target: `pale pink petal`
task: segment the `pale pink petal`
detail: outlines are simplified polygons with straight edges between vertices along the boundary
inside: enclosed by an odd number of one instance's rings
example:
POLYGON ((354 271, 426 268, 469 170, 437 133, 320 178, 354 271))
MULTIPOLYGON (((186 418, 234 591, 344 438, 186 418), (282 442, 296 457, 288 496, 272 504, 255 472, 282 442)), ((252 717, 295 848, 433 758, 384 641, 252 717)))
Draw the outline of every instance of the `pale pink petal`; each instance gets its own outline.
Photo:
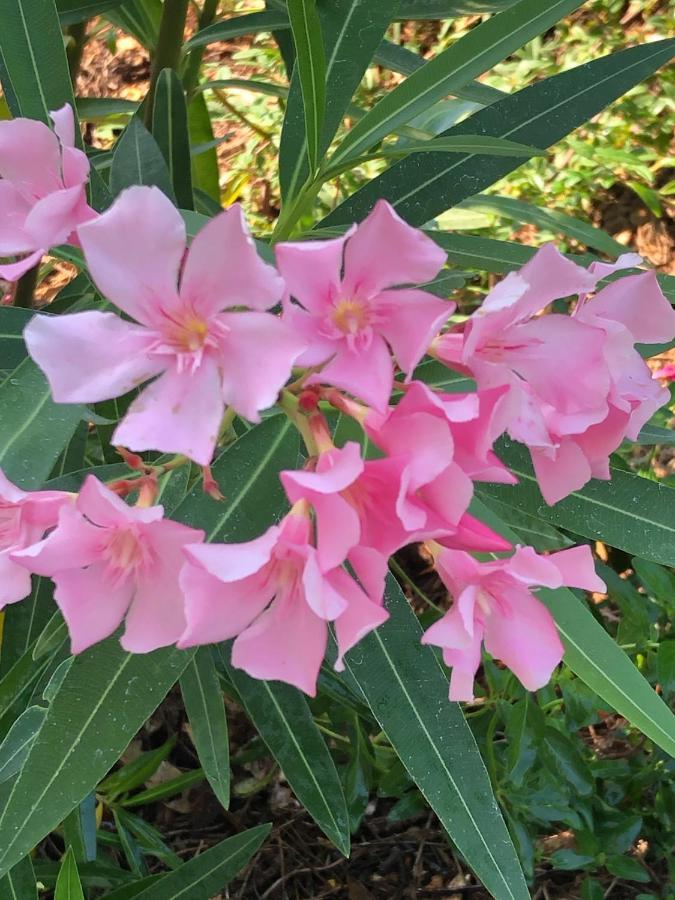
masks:
POLYGON ((42 122, 24 118, 18 118, 13 120, 0 121, 0 177, 14 183, 27 199, 36 199, 63 187, 60 177, 61 158, 59 141, 55 133, 42 122))
POLYGON ((319 565, 318 554, 309 550, 302 576, 302 583, 304 594, 307 604, 312 611, 323 620, 332 621, 342 614, 347 607, 348 601, 339 590, 339 581, 326 578, 319 565))
POLYGON ((553 563, 552 558, 538 555, 533 548, 528 546, 518 546, 512 557, 505 561, 505 570, 514 578, 530 586, 536 585, 551 588, 559 588, 563 583, 560 571, 553 563))
POLYGON ((244 670, 253 678, 282 681, 297 687, 310 696, 315 696, 318 673, 325 654, 327 639, 327 624, 313 612, 300 596, 295 595, 279 598, 248 628, 236 638, 232 650, 232 665, 244 670))
POLYGON ((67 315, 53 316, 39 314, 33 317, 24 330, 24 337, 29 354, 43 371, 48 379, 54 400, 58 403, 92 403, 124 395, 163 370, 165 362, 160 356, 152 356, 148 351, 154 336, 146 329, 123 320, 112 312, 86 311, 67 315))
POLYGON ((45 539, 21 550, 15 551, 10 555, 13 561, 35 574, 52 577, 64 570, 88 566, 96 562, 99 558, 105 536, 104 532, 86 520, 84 516, 73 507, 68 505, 61 509, 57 526, 45 539))
POLYGON ((345 390, 379 410, 385 411, 392 389, 394 371, 390 353, 384 340, 378 335, 374 335, 370 347, 365 350, 350 350, 344 344, 334 359, 329 362, 320 373, 310 378, 307 384, 324 383, 345 390))
POLYGON ((281 319, 269 313, 253 312, 224 313, 218 318, 229 327, 229 333, 222 341, 220 348, 221 357, 223 398, 226 404, 231 406, 242 416, 252 422, 260 421, 259 412, 270 407, 276 402, 279 392, 290 376, 294 362, 304 349, 304 344, 281 319))
POLYGON ((78 234, 91 276, 102 294, 139 322, 146 325, 158 325, 162 320, 162 311, 172 311, 178 308, 177 283, 185 248, 185 225, 178 211, 167 197, 156 187, 134 186, 123 191, 110 208, 100 217, 79 227, 78 234))
MULTIPOLYGON (((69 188, 85 185, 89 177, 90 171, 90 165, 89 160, 85 153, 78 149, 65 147, 62 152, 62 170, 64 187, 69 188)), ((87 218, 81 218, 80 221, 84 222, 87 218)), ((86 217, 91 218, 96 216, 95 212, 94 215, 86 217)))
POLYGON ((675 311, 661 290, 654 271, 648 271, 640 274, 624 277, 605 287, 597 295, 582 306, 576 317, 591 323, 606 319, 621 323, 630 332, 634 342, 649 343, 667 342, 675 338, 675 311))
POLYGON ((521 320, 533 315, 550 304, 553 300, 579 294, 593 289, 597 280, 597 276, 563 256, 551 242, 540 248, 526 264, 517 273, 520 278, 527 282, 528 289, 516 303, 518 315, 521 320))
POLYGON ((276 590, 276 583, 269 578, 266 570, 226 583, 211 574, 199 564, 188 561, 183 567, 180 574, 180 584, 184 596, 187 625, 176 646, 182 649, 198 645, 216 643, 233 638, 245 629, 258 617, 273 598, 276 590))
POLYGON ((63 615, 69 630, 71 642, 71 653, 78 654, 112 634, 121 623, 131 600, 134 586, 131 578, 124 579, 121 583, 112 583, 106 576, 105 565, 100 562, 87 568, 80 568, 58 571, 54 577, 55 589, 54 598, 63 615))
POLYGON ((344 654, 354 647, 360 640, 388 619, 389 614, 381 604, 374 603, 348 573, 343 568, 337 568, 326 576, 333 587, 347 602, 346 608, 335 620, 335 631, 338 649, 338 653, 334 666, 337 671, 344 671, 344 654))
POLYGON ((257 252, 240 206, 236 204, 215 217, 198 232, 191 244, 184 267, 180 289, 181 299, 201 315, 207 317, 226 308, 241 306, 259 310, 267 310, 280 300, 284 289, 283 281, 273 267, 263 262, 257 252))
POLYGON ((383 319, 378 324, 377 329, 387 340, 402 371, 411 375, 413 370, 427 352, 432 339, 456 308, 456 304, 441 299, 424 291, 412 289, 382 291, 373 301, 377 315, 383 319))
POLYGON ((499 659, 516 675, 527 690, 536 690, 547 684, 554 669, 562 659, 564 650, 552 616, 543 604, 523 588, 519 590, 510 590, 507 595, 500 598, 507 609, 503 614, 496 603, 486 621, 484 638, 486 650, 493 656, 499 659))
POLYGON ((298 300, 307 310, 315 314, 322 314, 333 300, 341 293, 341 275, 344 245, 352 230, 342 237, 328 240, 279 243, 275 248, 277 266, 291 296, 298 300))
POLYGON ((474 621, 474 612, 479 588, 475 585, 470 585, 463 589, 453 603, 452 607, 445 615, 426 630, 421 640, 423 644, 432 644, 446 649, 465 650, 469 649, 473 644, 475 636, 474 621))
POLYGON ((25 230, 33 239, 33 246, 40 246, 51 247, 64 242, 79 223, 77 215, 83 196, 83 189, 80 185, 66 189, 55 191, 37 202, 25 220, 25 230))
POLYGON ((444 537, 437 537, 436 541, 443 546, 448 548, 473 552, 504 552, 512 549, 512 544, 480 521, 466 512, 461 518, 454 534, 444 537))
MULTIPOLYGON (((610 480, 609 455, 619 447, 629 429, 631 414, 610 405, 608 414, 603 421, 590 427, 581 434, 571 436, 569 440, 574 442, 580 449, 588 460, 592 477, 610 480)), ((650 409, 647 418, 651 418, 652 410, 650 409)))
POLYGON ((441 579, 453 597, 459 596, 467 585, 478 581, 480 577, 480 566, 476 559, 468 553, 452 549, 450 550, 443 550, 435 561, 435 567, 441 579))
POLYGON ((350 551, 348 560, 359 582, 372 602, 379 606, 383 606, 385 581, 389 571, 389 564, 388 557, 371 548, 358 545, 350 551))
POLYGON ((75 122, 73 110, 70 104, 66 103, 57 110, 50 111, 50 117, 53 123, 55 132, 61 143, 64 147, 73 147, 75 143, 75 122))
POLYGON ((368 216, 358 227, 357 231, 349 240, 345 249, 345 263, 344 290, 346 295, 368 297, 385 289, 402 285, 425 283, 433 279, 446 261, 446 254, 435 242, 421 231, 408 225, 385 200, 379 200, 368 216))
POLYGON ((35 244, 31 236, 24 230, 25 220, 31 208, 30 204, 12 183, 0 179, 0 208, 2 212, 2 219, 0 223, 0 255, 7 256, 29 252, 35 248, 35 244))
POLYGON ((173 369, 167 371, 145 388, 132 404, 113 434, 112 442, 136 451, 155 450, 167 453, 183 454, 201 465, 208 465, 212 458, 224 409, 220 375, 215 358, 206 355, 194 371, 187 370, 180 373, 173 369))
POLYGON ((0 278, 12 283, 17 280, 28 271, 38 265, 48 248, 41 248, 29 255, 14 263, 4 264, 0 265, 0 278))
POLYGON ((341 342, 337 339, 326 336, 323 332, 324 319, 320 317, 312 315, 304 311, 299 305, 285 301, 283 305, 282 320, 287 326, 306 346, 294 363, 299 366, 315 366, 324 363, 339 349, 341 342))
POLYGON ((264 534, 250 541, 239 543, 191 545, 184 548, 183 554, 191 564, 201 567, 211 575, 225 583, 235 582, 248 577, 258 572, 270 562, 281 533, 280 527, 275 525, 268 528, 264 534))
POLYGON ((559 570, 563 582, 566 586, 579 588, 590 591, 601 593, 606 592, 606 586, 596 573, 592 554, 590 548, 586 545, 580 545, 553 553, 546 558, 559 570))
POLYGON ((160 505, 149 507, 130 507, 116 494, 94 476, 88 474, 81 488, 76 501, 76 508, 86 516, 90 521, 103 528, 109 528, 124 527, 134 523, 147 524, 161 520, 164 508, 160 505))
POLYGON ((477 634, 470 647, 464 650, 453 650, 447 649, 443 651, 444 663, 452 669, 450 677, 449 690, 449 700, 453 702, 474 702, 474 683, 475 675, 481 663, 481 638, 477 634))
POLYGON ((630 252, 620 255, 614 263, 608 263, 600 261, 595 261, 590 264, 589 271, 599 279, 604 278, 620 270, 640 266, 644 260, 639 254, 630 252))
POLYGON ((31 497, 31 493, 18 488, 14 483, 9 480, 0 468, 0 501, 4 501, 13 504, 17 504, 31 497))
POLYGON ((473 484, 470 478, 456 464, 452 463, 438 476, 430 483, 421 488, 419 492, 425 503, 441 520, 453 527, 457 526, 468 507, 473 495, 473 484))
POLYGON ((570 440, 562 443, 556 451, 553 457, 549 456, 547 452, 534 448, 530 448, 533 466, 542 496, 548 505, 553 505, 585 485, 591 478, 591 471, 590 466, 583 452, 576 443, 570 440))
POLYGON ((0 611, 5 605, 18 602, 31 594, 31 573, 24 567, 11 559, 9 550, 0 550, 0 611))
POLYGON ((187 624, 184 611, 185 599, 179 581, 179 573, 183 565, 182 548, 189 543, 195 543, 203 539, 204 533, 169 520, 163 520, 144 526, 140 539, 147 543, 155 559, 152 565, 138 574, 136 590, 126 617, 125 630, 121 640, 122 647, 130 652, 143 653, 175 643, 181 637, 187 624))

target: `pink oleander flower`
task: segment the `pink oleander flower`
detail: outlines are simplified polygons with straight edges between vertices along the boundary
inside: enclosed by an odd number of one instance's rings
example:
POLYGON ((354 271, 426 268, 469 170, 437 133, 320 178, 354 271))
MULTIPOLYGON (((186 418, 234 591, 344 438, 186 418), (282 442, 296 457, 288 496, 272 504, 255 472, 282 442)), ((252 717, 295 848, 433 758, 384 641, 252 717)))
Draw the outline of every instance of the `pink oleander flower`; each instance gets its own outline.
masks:
POLYGON ((110 312, 87 311, 70 315, 34 317, 24 332, 29 353, 46 374, 57 403, 90 403, 117 397, 154 378, 133 403, 113 434, 113 442, 138 451, 151 449, 184 454, 204 466, 211 461, 226 404, 251 421, 259 422, 259 411, 272 406, 304 344, 278 316, 265 312, 280 299, 284 285, 274 270, 259 258, 238 205, 216 216, 196 236, 186 254, 186 228, 178 211, 156 187, 132 187, 123 192, 107 213, 78 230, 90 272, 100 291, 135 321, 129 322, 110 312))
POLYGON ((308 383, 329 384, 347 391, 379 409, 386 408, 391 391, 394 371, 391 355, 392 350, 400 369, 409 374, 426 353, 430 340, 454 310, 455 305, 417 288, 399 286, 428 282, 436 275, 445 262, 445 253, 429 238, 400 219, 388 203, 381 199, 363 222, 339 239, 279 244, 276 248, 277 263, 290 294, 300 305, 285 301, 284 318, 306 339, 307 349, 297 362, 305 366, 326 365, 308 383))
POLYGON ((675 364, 671 363, 668 363, 660 368, 652 372, 652 377, 656 379, 668 381, 675 381, 675 364))
POLYGON ((42 257, 51 247, 66 242, 75 242, 74 234, 78 226, 97 215, 87 204, 85 187, 89 176, 90 167, 85 153, 74 147, 74 119, 71 107, 67 104, 59 110, 50 113, 54 126, 54 131, 42 122, 21 118, 0 122, 0 205, 4 222, 0 228, 0 257, 14 256, 21 257, 16 262, 0 265, 0 277, 13 282, 39 263, 42 257))
POLYGON ((530 547, 518 547, 511 557, 483 563, 464 552, 437 548, 434 552, 436 568, 453 601, 451 609, 425 632, 421 642, 442 647, 445 663, 452 668, 449 697, 454 701, 472 701, 474 676, 481 662, 481 646, 511 669, 527 690, 535 690, 543 687, 562 658, 564 650, 552 616, 544 604, 533 595, 532 590, 538 586, 556 588, 565 585, 595 591, 605 591, 605 585, 596 575, 590 550, 587 546, 578 546, 541 557, 530 547))
POLYGON ((279 524, 271 527, 262 536, 247 543, 198 545, 185 548, 186 563, 180 575, 188 624, 177 646, 187 647, 235 638, 232 649, 232 664, 256 678, 285 681, 314 697, 318 673, 326 651, 328 621, 334 622, 339 654, 335 668, 343 669, 342 656, 370 631, 387 619, 382 603, 387 562, 373 552, 361 547, 352 547, 347 558, 359 580, 360 584, 340 565, 330 568, 323 567, 312 542, 312 524, 307 504, 301 500, 279 524))
POLYGON ((637 435, 636 423, 644 423, 666 398, 660 387, 652 382, 647 368, 633 347, 634 341, 656 340, 655 334, 668 341, 675 331, 675 313, 660 292, 651 272, 622 279, 601 290, 593 300, 586 300, 600 278, 640 261, 634 254, 627 254, 614 264, 593 264, 587 271, 566 259, 551 245, 544 246, 518 273, 510 273, 488 296, 481 307, 471 318, 463 331, 442 335, 433 343, 433 352, 450 366, 473 374, 481 390, 507 385, 509 389, 507 418, 509 435, 528 446, 543 497, 551 505, 582 486, 592 477, 608 478, 608 457, 626 435, 637 435), (574 315, 536 315, 555 299, 577 294, 581 298, 574 315), (635 296, 631 313, 629 292, 642 288, 635 296), (635 318, 644 312, 645 320, 639 327, 635 318))
POLYGON ((55 584, 55 599, 68 625, 72 653, 79 653, 112 634, 126 617, 121 644, 127 651, 143 653, 174 643, 185 629, 184 603, 179 581, 183 546, 203 540, 203 532, 163 518, 163 507, 157 506, 146 508, 130 507, 92 475, 86 479, 74 505, 61 507, 57 526, 43 541, 10 555, 13 561, 33 573, 52 578, 55 584))
POLYGON ((0 469, 0 610, 6 605, 22 600, 31 593, 31 579, 30 572, 12 560, 12 554, 41 540, 46 531, 56 525, 61 508, 73 500, 72 495, 59 491, 40 491, 26 492, 13 485, 0 469))

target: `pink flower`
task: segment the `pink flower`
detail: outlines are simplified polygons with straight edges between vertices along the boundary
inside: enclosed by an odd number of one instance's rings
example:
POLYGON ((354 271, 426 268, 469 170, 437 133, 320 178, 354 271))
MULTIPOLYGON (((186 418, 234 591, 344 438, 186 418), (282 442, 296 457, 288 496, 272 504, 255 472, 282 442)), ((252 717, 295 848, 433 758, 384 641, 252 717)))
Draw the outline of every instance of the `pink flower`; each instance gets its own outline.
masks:
POLYGON ((353 548, 348 558, 361 586, 340 566, 324 569, 312 542, 312 528, 307 505, 301 501, 277 526, 273 526, 260 537, 247 543, 191 546, 184 551, 188 560, 181 574, 181 584, 185 595, 187 624, 178 646, 185 647, 235 638, 232 650, 232 663, 253 677, 288 682, 314 697, 318 674, 325 652, 327 640, 327 621, 334 621, 339 653, 336 668, 343 668, 342 655, 387 618, 382 602, 386 561, 364 548, 353 548))
POLYGON ((667 363, 656 371, 653 371, 652 376, 657 379, 669 381, 675 381, 675 364, 671 363, 667 363))
POLYGON ((163 518, 163 507, 157 506, 148 508, 130 507, 90 474, 85 481, 74 506, 61 507, 57 527, 41 542, 11 555, 12 560, 35 574, 51 577, 55 584, 55 599, 68 625, 73 653, 79 653, 113 633, 126 616, 125 630, 120 643, 130 652, 146 652, 174 643, 185 629, 183 598, 178 579, 183 560, 181 549, 187 543, 193 544, 203 539, 203 532, 163 518))
POLYGON ((252 421, 259 421, 259 411, 272 405, 304 345, 279 318, 265 311, 279 300, 284 286, 273 268, 260 261, 238 205, 218 215, 199 232, 186 255, 185 225, 178 211, 156 187, 131 187, 121 195, 107 213, 78 230, 90 272, 100 291, 136 322, 129 322, 112 313, 86 312, 63 316, 35 316, 24 332, 29 353, 47 374, 55 401, 64 403, 95 402, 123 395, 149 379, 157 377, 132 404, 113 435, 113 442, 138 451, 153 449, 184 454, 204 466, 212 459, 225 404, 252 421), (245 306, 255 311, 234 310, 245 306))
POLYGON ((456 701, 473 701, 473 681, 481 659, 481 645, 484 641, 486 651, 507 665, 529 691, 539 689, 547 683, 555 666, 561 661, 564 651, 551 613, 531 592, 535 586, 557 588, 565 585, 603 592, 606 586, 596 575, 588 546, 579 546, 540 557, 531 547, 518 547, 512 557, 482 564, 465 552, 443 549, 435 553, 437 570, 453 599, 452 608, 423 635, 422 642, 442 647, 445 663, 452 668, 449 699, 456 701))
POLYGON ((87 205, 85 187, 89 174, 89 163, 85 154, 74 146, 74 119, 71 106, 66 106, 50 114, 54 125, 54 132, 42 122, 24 118, 0 122, 0 205, 4 222, 0 228, 0 257, 19 256, 18 262, 0 265, 0 277, 13 282, 37 264, 50 247, 68 241, 73 242, 76 227, 97 214, 87 205))
POLYGON ((339 239, 280 244, 276 247, 277 263, 290 293, 302 306, 286 302, 284 317, 307 341, 308 349, 299 360, 300 364, 310 366, 325 364, 321 372, 307 382, 333 385, 350 392, 381 410, 386 407, 391 391, 394 372, 390 348, 403 372, 411 372, 422 358, 433 335, 453 311, 454 305, 421 290, 398 286, 426 282, 433 278, 445 262, 445 253, 429 238, 400 219, 386 201, 379 201, 366 219, 339 239))
POLYGON ((614 264, 593 264, 587 271, 566 259, 551 245, 546 245, 517 273, 510 273, 488 296, 461 333, 453 332, 437 337, 432 351, 449 365, 472 374, 482 390, 508 385, 508 433, 529 447, 542 494, 550 505, 582 486, 592 477, 608 478, 608 457, 626 435, 637 435, 636 424, 644 423, 666 398, 662 390, 652 381, 644 363, 633 348, 635 340, 646 341, 646 335, 673 335, 675 314, 662 296, 651 273, 624 278, 608 286, 591 301, 585 300, 600 278, 640 260, 633 253, 623 256, 614 264), (582 298, 574 315, 536 315, 555 299, 576 294, 582 298), (639 285, 644 291, 644 298, 630 300, 630 293, 639 285), (636 319, 644 313, 645 319, 638 327, 636 319))
POLYGON ((12 560, 12 554, 39 541, 47 530, 56 525, 61 508, 72 501, 72 495, 58 491, 42 491, 26 492, 17 488, 0 470, 0 610, 6 605, 23 599, 31 593, 31 582, 30 573, 12 560))

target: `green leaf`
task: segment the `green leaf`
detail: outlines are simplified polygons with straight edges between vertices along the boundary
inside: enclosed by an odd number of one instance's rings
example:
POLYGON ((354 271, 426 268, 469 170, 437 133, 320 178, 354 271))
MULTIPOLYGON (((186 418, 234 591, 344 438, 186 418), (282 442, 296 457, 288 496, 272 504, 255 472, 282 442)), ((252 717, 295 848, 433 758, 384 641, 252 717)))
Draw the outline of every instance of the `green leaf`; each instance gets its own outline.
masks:
POLYGON ((14 116, 23 116, 40 120, 50 125, 49 111, 59 109, 66 102, 76 109, 61 30, 54 0, 0 0, 0 76, 8 104, 14 116))
POLYGON ((648 424, 643 427, 634 443, 646 445, 671 445, 675 444, 675 430, 661 428, 648 424))
POLYGON ((668 694, 675 692, 675 640, 670 639, 662 641, 658 648, 656 661, 657 673, 657 677, 663 691, 668 694))
POLYGON ((5 877, 0 879, 0 895, 7 900, 38 900, 36 880, 30 856, 25 856, 21 861, 17 863, 5 877))
POLYGON ((568 784, 578 796, 587 797, 593 793, 594 782, 587 764, 570 738, 551 726, 546 726, 544 733, 544 740, 549 756, 552 767, 557 772, 564 783, 568 784))
POLYGON ((176 742, 176 737, 172 736, 158 748, 142 753, 132 761, 114 772, 98 784, 97 791, 106 795, 112 800, 120 794, 130 791, 146 782, 157 770, 162 762, 168 757, 176 742))
POLYGON ((72 436, 85 411, 81 406, 56 404, 51 401, 49 386, 41 371, 28 356, 0 384, 0 419, 2 426, 0 433, 0 466, 8 478, 24 488, 39 488, 52 469, 57 458, 72 436))
POLYGON ((57 0, 56 4, 60 22, 62 26, 67 26, 85 21, 93 17, 110 10, 122 4, 123 0, 57 0))
POLYGON ((318 166, 321 152, 320 147, 326 102, 326 61, 320 22, 316 6, 316 0, 287 0, 288 12, 296 50, 296 59, 295 70, 298 74, 303 102, 307 152, 310 170, 314 172, 318 166))
POLYGON ((582 0, 554 0, 542 6, 540 0, 521 0, 512 7, 472 29, 450 47, 437 55, 390 92, 349 132, 332 157, 333 164, 366 151, 396 128, 407 123, 458 87, 463 86, 557 22, 561 18, 581 5, 582 0))
POLYGON ((138 900, 202 900, 212 896, 220 891, 249 861, 261 845, 270 830, 271 825, 261 825, 223 841, 212 848, 196 856, 176 870, 155 881, 152 885, 137 895, 138 900))
POLYGON ((440 19, 451 18, 459 16, 498 12, 514 4, 517 0, 402 0, 398 18, 402 20, 413 19, 440 19))
MULTIPOLYGON (((482 134, 505 138, 529 145, 548 147, 585 122, 635 84, 649 75, 672 56, 675 40, 647 43, 603 57, 534 84, 482 110, 442 134, 447 137, 463 134, 482 134)), ((361 219, 380 197, 389 200, 401 216, 413 225, 421 225, 461 201, 484 190, 516 167, 516 160, 478 155, 434 156, 426 154, 422 159, 415 156, 398 163, 359 190, 327 217, 322 224, 333 226, 361 219)), ((522 5, 522 1, 502 15, 510 15, 522 5)), ((453 53, 461 41, 449 48, 453 53)), ((477 27, 467 37, 478 32, 477 27)), ((497 22, 497 17, 486 24, 497 22)))
POLYGON ((200 647, 181 677, 180 686, 190 726, 191 735, 202 768, 217 798, 226 810, 229 806, 230 776, 228 730, 222 691, 209 647, 200 647))
POLYGON ((448 701, 447 677, 434 651, 420 643, 421 627, 397 584, 390 578, 386 595, 390 619, 346 654, 346 668, 364 693, 375 716, 401 760, 469 865, 491 893, 502 900, 529 897, 515 851, 493 794, 489 778, 474 739, 459 705, 448 701))
POLYGON ((118 195, 123 189, 132 185, 156 185, 175 203, 175 199, 168 169, 161 150, 153 137, 145 127, 138 116, 133 116, 115 145, 110 176, 110 188, 113 195, 118 195))
MULTIPOLYGON (((590 688, 620 714, 671 755, 675 755, 675 717, 624 652, 593 616, 589 609, 569 590, 562 588, 554 590, 542 589, 537 594, 553 614, 565 648, 564 661, 590 688)), ((510 541, 519 542, 519 534, 503 524, 490 508, 475 501, 475 514, 510 541)))
POLYGON ((300 801, 324 832, 344 855, 348 856, 350 843, 348 814, 340 780, 331 756, 323 738, 314 722, 308 703, 300 691, 289 685, 274 681, 262 681, 251 678, 242 671, 231 666, 228 651, 221 647, 221 659, 228 677, 234 685, 246 711, 261 737, 281 767, 288 782, 300 801))
MULTIPOLYGON (((192 177, 193 187, 203 191, 213 200, 220 203, 219 165, 216 150, 212 145, 210 150, 192 157, 192 177)), ((206 144, 213 141, 214 137, 210 117, 204 96, 200 93, 194 96, 188 106, 188 116, 190 140, 192 145, 206 144)))
POLYGON ((612 855, 607 857, 605 864, 606 868, 610 873, 618 878, 625 879, 642 883, 649 883, 651 880, 651 876, 639 862, 636 858, 628 856, 618 855, 612 855))
POLYGON ((31 746, 43 723, 46 712, 46 708, 39 706, 31 706, 22 713, 15 721, 0 745, 0 783, 5 782, 16 774, 20 769, 29 752, 31 746))
POLYGON ((522 223, 533 224, 544 229, 564 234, 582 244, 613 257, 619 256, 627 251, 625 247, 605 232, 578 218, 553 210, 540 208, 531 203, 511 197, 487 194, 469 198, 461 202, 460 207, 484 212, 493 212, 505 218, 522 223))
MULTIPOLYGON (((398 0, 365 3, 361 0, 333 0, 318 6, 326 61, 325 80, 328 89, 325 100, 325 116, 319 143, 319 151, 322 155, 328 149, 355 92, 391 19, 398 0)), ((282 195, 286 201, 292 197, 309 176, 309 172, 299 71, 296 67, 292 80, 282 133, 279 154, 279 171, 282 195)))
POLYGON ((138 806, 143 806, 180 793, 192 786, 205 780, 204 772, 201 768, 188 771, 172 779, 163 782, 121 801, 121 805, 126 809, 138 806))
POLYGON ((244 35, 289 28, 290 24, 287 14, 283 11, 268 11, 233 17, 215 23, 200 31, 184 44, 183 51, 187 53, 198 47, 204 46, 210 43, 225 40, 244 35))
POLYGON ((72 848, 68 848, 60 869, 56 885, 54 896, 54 900, 85 900, 76 862, 72 848))
POLYGON ((611 481, 594 480, 553 506, 548 506, 541 496, 527 452, 522 446, 508 440, 501 440, 497 446, 498 455, 519 479, 518 485, 505 487, 491 484, 481 484, 480 491, 483 496, 493 496, 505 503, 516 504, 520 510, 533 515, 555 526, 564 528, 589 539, 601 541, 647 560, 667 565, 675 565, 675 493, 672 488, 610 466, 611 481))
POLYGON ((181 80, 173 69, 165 68, 160 72, 155 89, 153 113, 153 135, 165 159, 178 206, 183 209, 194 209, 194 203, 192 189, 190 145, 186 100, 181 80))
POLYGON ((0 371, 13 370, 25 359, 27 353, 23 339, 23 329, 34 314, 32 310, 10 307, 0 307, 0 371))
POLYGON ((115 25, 132 35, 147 49, 153 53, 157 43, 162 12, 162 0, 125 0, 120 7, 107 12, 106 18, 115 25))

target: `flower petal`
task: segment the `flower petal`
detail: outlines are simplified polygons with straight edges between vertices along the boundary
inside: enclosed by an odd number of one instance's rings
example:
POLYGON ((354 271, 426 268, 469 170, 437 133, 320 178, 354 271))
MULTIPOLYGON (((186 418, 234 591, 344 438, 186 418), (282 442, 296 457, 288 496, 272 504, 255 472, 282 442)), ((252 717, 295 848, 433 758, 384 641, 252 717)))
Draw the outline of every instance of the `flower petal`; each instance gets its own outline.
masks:
POLYGON ((661 290, 653 270, 639 274, 623 277, 603 288, 596 296, 581 307, 576 317, 585 322, 593 323, 606 319, 621 323, 630 333, 634 342, 649 343, 668 342, 675 336, 675 311, 661 290))
POLYGON ((86 568, 63 570, 56 573, 54 577, 55 587, 54 598, 66 621, 71 639, 71 653, 78 654, 112 634, 121 623, 131 600, 133 591, 133 580, 129 578, 118 584, 113 584, 106 578, 104 565, 99 563, 86 568))
POLYGON ((344 671, 343 655, 352 648, 364 637, 388 619, 389 615, 386 609, 380 604, 373 602, 351 576, 341 567, 327 574, 327 579, 333 587, 347 602, 344 610, 335 620, 335 630, 338 649, 338 653, 334 666, 337 671, 344 671))
POLYGON ((10 558, 9 550, 2 550, 0 554, 0 611, 5 605, 17 602, 30 595, 32 587, 30 571, 10 558))
POLYGON ((41 248, 14 263, 4 264, 0 265, 0 278, 12 283, 17 280, 24 274, 40 262, 47 248, 41 248))
POLYGON ((591 478, 591 469, 588 461, 582 450, 575 442, 569 440, 562 443, 554 452, 554 456, 549 455, 547 451, 531 447, 530 452, 535 473, 540 490, 544 499, 549 506, 553 505, 573 492, 584 486, 591 478))
POLYGON ((182 217, 168 198, 157 187, 133 186, 123 191, 110 208, 100 217, 79 227, 78 232, 90 273, 101 293, 137 321, 146 325, 161 324, 164 311, 175 310, 179 305, 177 290, 178 275, 185 250, 185 227, 182 217))
POLYGON ((606 585, 597 574, 589 545, 578 545, 551 554, 546 558, 559 570, 564 585, 601 593, 606 592, 606 585))
POLYGON ((84 188, 79 185, 67 189, 55 191, 37 202, 25 220, 25 230, 33 238, 33 246, 44 246, 48 248, 66 241, 79 223, 79 213, 81 204, 84 198, 84 188))
POLYGON ((195 371, 178 372, 174 369, 168 370, 144 389, 131 405, 113 435, 113 442, 137 451, 156 450, 167 453, 183 454, 201 465, 208 465, 212 458, 224 409, 218 365, 213 357, 206 355, 195 371))
POLYGON ((456 304, 441 299, 425 291, 410 289, 382 291, 373 301, 378 315, 383 319, 378 325, 378 331, 383 334, 393 351, 400 368, 411 377, 413 370, 427 352, 432 339, 456 308, 456 304))
POLYGON ((392 389, 394 371, 390 353, 384 339, 375 334, 369 348, 364 350, 350 350, 344 345, 322 371, 308 379, 308 384, 329 384, 347 391, 382 412, 386 409, 392 389))
POLYGON ((239 204, 235 204, 208 222, 197 234, 193 240, 186 259, 181 282, 180 292, 182 301, 190 304, 201 315, 207 317, 226 308, 242 306, 258 310, 267 310, 280 300, 284 289, 283 281, 273 267, 263 262, 258 254, 239 204))
POLYGON ((148 351, 154 336, 146 329, 123 320, 112 312, 86 311, 60 316, 36 314, 24 329, 24 336, 29 354, 47 376, 56 403, 92 403, 122 396, 163 370, 165 363, 160 357, 150 355, 148 351))
POLYGON ((12 560, 37 575, 53 577, 58 573, 66 570, 89 566, 98 560, 101 552, 102 534, 100 529, 88 522, 82 514, 72 506, 68 505, 61 509, 57 526, 48 536, 41 541, 11 554, 12 560))
POLYGON ((36 199, 63 187, 60 176, 61 158, 59 141, 55 133, 42 122, 25 118, 0 121, 0 177, 14 183, 27 199, 36 199))
POLYGON ((115 528, 121 526, 126 526, 132 523, 141 523, 148 524, 160 520, 163 515, 163 507, 159 505, 148 507, 131 507, 116 494, 94 476, 90 474, 86 478, 81 488, 76 501, 76 508, 86 516, 88 520, 103 528, 115 528))
POLYGON ((35 248, 35 244, 32 238, 24 229, 26 218, 31 209, 31 205, 11 182, 0 179, 0 209, 2 209, 2 219, 0 223, 0 256, 7 256, 29 252, 35 248))
POLYGON ((353 233, 353 229, 342 237, 328 240, 281 243, 276 245, 275 250, 278 269, 284 280, 289 293, 303 305, 305 309, 315 314, 321 314, 340 292, 344 245, 349 235, 353 233))
POLYGON ((251 541, 238 543, 191 545, 184 548, 184 555, 190 564, 201 567, 211 575, 224 583, 232 583, 256 574, 270 562, 275 548, 279 541, 281 531, 279 526, 273 525, 265 533, 251 541))

